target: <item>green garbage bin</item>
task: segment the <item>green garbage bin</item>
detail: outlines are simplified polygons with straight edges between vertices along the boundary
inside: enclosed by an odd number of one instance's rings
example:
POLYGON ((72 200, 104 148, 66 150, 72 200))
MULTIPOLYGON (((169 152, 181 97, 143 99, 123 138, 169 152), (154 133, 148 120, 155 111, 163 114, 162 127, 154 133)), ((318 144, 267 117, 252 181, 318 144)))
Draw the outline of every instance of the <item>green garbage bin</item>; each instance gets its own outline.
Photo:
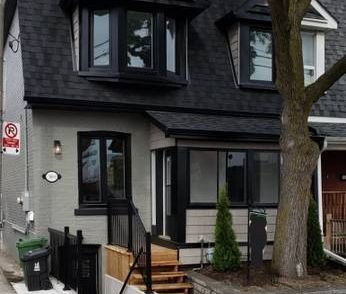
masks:
POLYGON ((16 246, 18 250, 19 258, 21 266, 22 266, 22 258, 24 255, 26 253, 35 249, 41 248, 47 244, 48 240, 48 239, 44 237, 39 237, 41 238, 35 238, 23 240, 21 238, 16 244, 16 246))

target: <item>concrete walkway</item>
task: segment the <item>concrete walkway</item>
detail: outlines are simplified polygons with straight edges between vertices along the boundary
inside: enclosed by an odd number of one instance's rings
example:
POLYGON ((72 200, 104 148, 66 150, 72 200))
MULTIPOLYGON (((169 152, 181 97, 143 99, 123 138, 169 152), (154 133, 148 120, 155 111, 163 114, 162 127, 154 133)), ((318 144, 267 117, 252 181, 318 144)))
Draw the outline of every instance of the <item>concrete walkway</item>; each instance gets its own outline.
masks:
POLYGON ((5 277, 2 270, 0 272, 0 293, 3 294, 14 294, 16 293, 5 277))

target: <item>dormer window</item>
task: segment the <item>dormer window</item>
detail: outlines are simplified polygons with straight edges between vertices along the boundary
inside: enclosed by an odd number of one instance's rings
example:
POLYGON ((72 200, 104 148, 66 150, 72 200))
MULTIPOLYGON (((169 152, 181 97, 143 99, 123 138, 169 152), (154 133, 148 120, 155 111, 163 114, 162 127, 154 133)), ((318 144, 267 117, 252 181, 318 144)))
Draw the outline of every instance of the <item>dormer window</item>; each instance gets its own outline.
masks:
POLYGON ((249 81, 256 81, 273 82, 273 61, 272 36, 271 32, 263 29, 250 28, 249 35, 249 81))
MULTIPOLYGON (((274 56, 275 52, 273 45, 272 34, 270 28, 242 25, 240 32, 242 37, 240 43, 240 52, 241 62, 239 70, 240 72, 240 85, 246 87, 255 87, 274 88, 275 78, 274 56)), ((316 34, 312 32, 305 32, 301 32, 302 42, 305 83, 307 85, 312 83, 316 78, 316 60, 318 57, 316 53, 316 34)), ((321 57, 324 55, 324 48, 319 47, 321 57)))
POLYGON ((139 1, 131 1, 131 3, 118 2, 111 4, 104 2, 100 4, 91 4, 91 2, 64 0, 64 4, 67 8, 74 3, 79 4, 72 13, 73 21, 73 45, 75 49, 75 68, 79 71, 79 75, 83 76, 90 80, 97 81, 144 84, 179 87, 187 84, 187 25, 189 20, 209 6, 203 0, 197 3, 183 0, 173 4, 163 0, 147 1, 145 5, 139 1))
MULTIPOLYGON (((229 45, 232 67, 235 80, 240 87, 247 88, 275 89, 275 65, 274 63, 275 51, 272 38, 270 8, 266 0, 249 0, 235 11, 231 11, 217 22, 218 27, 225 32, 229 45)), ((302 48, 304 68, 304 81, 306 85, 313 83, 318 77, 324 73, 325 53, 325 31, 337 28, 337 22, 316 0, 312 0, 310 8, 307 11, 302 23, 302 48)))

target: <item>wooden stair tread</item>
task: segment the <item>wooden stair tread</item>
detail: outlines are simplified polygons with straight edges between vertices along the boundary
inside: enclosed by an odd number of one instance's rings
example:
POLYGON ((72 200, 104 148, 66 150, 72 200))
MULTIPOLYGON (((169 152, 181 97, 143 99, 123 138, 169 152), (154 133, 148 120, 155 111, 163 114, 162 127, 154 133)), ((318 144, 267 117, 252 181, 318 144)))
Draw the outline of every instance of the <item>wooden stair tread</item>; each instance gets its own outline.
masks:
MULTIPOLYGON (((169 283, 167 284, 153 284, 152 286, 152 290, 157 291, 165 291, 183 289, 189 289, 193 288, 192 284, 188 283, 169 283)), ((141 291, 146 290, 146 286, 144 285, 136 285, 141 291)))
MULTIPOLYGON (((180 264, 178 260, 169 260, 165 261, 152 261, 151 265, 153 266, 151 267, 158 267, 171 266, 175 266, 180 264)), ((130 263, 130 266, 134 265, 132 264, 134 263, 130 263)))
MULTIPOLYGON (((171 278, 176 278, 185 277, 188 275, 184 272, 181 272, 178 271, 174 272, 153 272, 152 275, 152 280, 155 281, 163 280, 171 278)), ((136 280, 142 280, 142 275, 138 273, 134 273, 136 274, 132 274, 132 278, 136 280)))

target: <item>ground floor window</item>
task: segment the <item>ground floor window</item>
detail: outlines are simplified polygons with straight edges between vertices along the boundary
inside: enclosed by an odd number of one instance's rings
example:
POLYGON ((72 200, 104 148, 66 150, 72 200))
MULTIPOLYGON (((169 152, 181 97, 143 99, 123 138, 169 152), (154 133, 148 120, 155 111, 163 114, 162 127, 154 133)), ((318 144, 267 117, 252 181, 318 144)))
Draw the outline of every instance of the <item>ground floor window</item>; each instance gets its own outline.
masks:
POLYGON ((129 139, 129 135, 110 132, 79 132, 78 137, 79 178, 79 204, 82 206, 96 206, 106 204, 109 198, 118 199, 123 199, 127 197, 127 188, 128 184, 126 180, 129 158, 128 144, 129 139))
POLYGON ((217 201, 218 193, 222 187, 226 187, 231 205, 274 205, 278 203, 279 191, 280 163, 279 165, 279 152, 275 151, 266 151, 246 150, 242 151, 234 150, 190 150, 189 155, 189 179, 190 204, 196 204, 200 205, 207 204, 215 204, 217 201))

